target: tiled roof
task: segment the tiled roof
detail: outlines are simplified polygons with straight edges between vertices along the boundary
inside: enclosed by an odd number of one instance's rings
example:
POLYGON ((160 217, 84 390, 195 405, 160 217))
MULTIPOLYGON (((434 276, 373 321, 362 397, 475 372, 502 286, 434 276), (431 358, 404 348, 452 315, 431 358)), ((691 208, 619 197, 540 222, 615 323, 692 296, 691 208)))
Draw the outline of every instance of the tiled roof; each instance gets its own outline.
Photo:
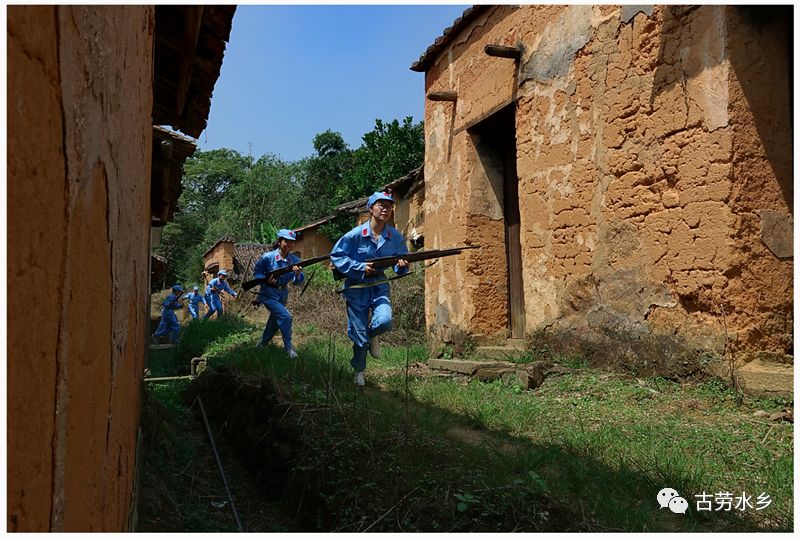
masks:
MULTIPOLYGON (((420 179, 424 179, 424 168, 421 166, 411 171, 407 174, 390 182, 380 187, 380 191, 390 190, 394 193, 402 196, 410 185, 420 179)), ((337 206, 334 210, 338 213, 348 212, 351 213, 358 213, 366 210, 366 204, 369 197, 367 196, 337 206)))
POLYGON ((489 5, 475 5, 465 10, 461 16, 454 21, 453 25, 445 29, 442 35, 431 45, 427 49, 416 62, 411 65, 410 69, 419 72, 425 72, 438 55, 458 34, 463 29, 479 15, 486 11, 493 6, 489 5))
POLYGON ((161 227, 171 220, 177 206, 182 187, 181 183, 184 161, 196 151, 195 141, 168 129, 158 126, 154 126, 152 140, 151 193, 151 213, 155 218, 152 225, 161 227))
POLYGON ((225 48, 230 34, 235 5, 212 6, 208 5, 156 5, 153 44, 153 99, 151 112, 153 124, 151 180, 151 219, 154 226, 162 226, 171 220, 176 210, 181 188, 180 181, 184 160, 196 150, 195 141, 160 126, 167 126, 196 139, 205 128, 209 114, 213 89, 219 76, 225 48))
POLYGON ((234 246, 234 272, 233 279, 237 279, 244 281, 251 279, 255 264, 262 255, 272 249, 273 245, 269 245, 256 243, 239 243, 234 246))

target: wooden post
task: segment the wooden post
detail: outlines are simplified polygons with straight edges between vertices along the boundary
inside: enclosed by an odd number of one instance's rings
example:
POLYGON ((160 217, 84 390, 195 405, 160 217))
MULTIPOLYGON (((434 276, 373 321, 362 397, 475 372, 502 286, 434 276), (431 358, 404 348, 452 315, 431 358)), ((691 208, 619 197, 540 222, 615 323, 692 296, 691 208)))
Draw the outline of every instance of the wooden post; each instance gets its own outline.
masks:
POLYGON ((448 101, 455 102, 457 99, 457 95, 455 92, 442 91, 438 92, 429 92, 427 95, 427 99, 433 101, 448 101))
POLYGON ((484 52, 489 56, 507 58, 517 60, 521 59, 522 51, 521 47, 513 47, 487 44, 484 48, 484 52))
POLYGON ((169 140, 164 139, 160 143, 160 150, 161 162, 163 162, 163 167, 160 171, 161 192, 162 210, 160 215, 161 221, 165 224, 171 215, 170 206, 170 167, 173 149, 173 143, 169 140))

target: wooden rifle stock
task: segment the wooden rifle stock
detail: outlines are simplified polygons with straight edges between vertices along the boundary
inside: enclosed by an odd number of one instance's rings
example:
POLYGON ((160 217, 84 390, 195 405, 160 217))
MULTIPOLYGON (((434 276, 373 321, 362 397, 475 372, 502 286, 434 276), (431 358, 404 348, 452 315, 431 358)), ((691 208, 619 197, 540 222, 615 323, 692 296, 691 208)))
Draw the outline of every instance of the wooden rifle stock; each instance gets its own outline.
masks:
POLYGON ((330 253, 325 255, 309 258, 287 266, 282 268, 277 269, 270 272, 263 277, 254 279, 243 283, 241 288, 245 291, 247 291, 259 285, 264 284, 273 276, 277 277, 292 272, 292 267, 295 266, 304 267, 318 263, 330 257, 330 253))

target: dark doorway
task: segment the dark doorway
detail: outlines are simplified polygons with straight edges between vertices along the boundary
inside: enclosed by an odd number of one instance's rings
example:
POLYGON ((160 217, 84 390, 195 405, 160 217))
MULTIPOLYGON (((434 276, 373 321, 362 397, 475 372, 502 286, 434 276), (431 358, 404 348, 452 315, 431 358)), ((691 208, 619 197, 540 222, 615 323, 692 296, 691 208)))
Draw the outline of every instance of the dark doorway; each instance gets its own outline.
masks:
POLYGON ((469 132, 475 140, 478 154, 489 176, 490 183, 503 210, 505 248, 507 260, 509 328, 512 338, 523 338, 525 334, 525 309, 520 238, 520 219, 516 154, 515 102, 505 107, 470 128, 469 132))

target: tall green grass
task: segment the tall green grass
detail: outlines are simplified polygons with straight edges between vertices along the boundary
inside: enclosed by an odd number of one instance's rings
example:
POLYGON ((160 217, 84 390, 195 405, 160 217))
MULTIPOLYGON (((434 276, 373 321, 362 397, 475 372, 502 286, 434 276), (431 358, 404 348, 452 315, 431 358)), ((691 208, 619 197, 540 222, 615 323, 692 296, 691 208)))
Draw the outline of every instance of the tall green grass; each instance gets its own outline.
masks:
MULTIPOLYGON (((273 376, 289 388, 295 405, 312 405, 319 410, 303 414, 305 451, 294 472, 289 494, 299 502, 317 502, 308 513, 317 529, 349 531, 541 531, 726 531, 789 530, 793 524, 793 424, 752 418, 754 409, 776 410, 786 401, 752 399, 737 407, 734 394, 715 381, 685 386, 659 378, 631 379, 592 370, 550 378, 536 391, 521 391, 500 382, 484 383, 409 374, 406 365, 425 361, 425 347, 384 347, 382 360, 369 359, 366 390, 354 388, 349 363, 351 348, 344 336, 308 336, 299 347, 300 360, 290 361, 280 347, 255 347, 261 327, 197 325, 197 333, 184 333, 185 357, 201 348, 211 367, 225 366, 248 374, 273 376), (692 498, 702 492, 769 493, 774 503, 762 511, 697 513, 692 498), (656 494, 663 487, 675 488, 689 500, 690 510, 684 517, 658 509, 656 494)), ((561 362, 582 365, 578 357, 565 357, 561 362)))

